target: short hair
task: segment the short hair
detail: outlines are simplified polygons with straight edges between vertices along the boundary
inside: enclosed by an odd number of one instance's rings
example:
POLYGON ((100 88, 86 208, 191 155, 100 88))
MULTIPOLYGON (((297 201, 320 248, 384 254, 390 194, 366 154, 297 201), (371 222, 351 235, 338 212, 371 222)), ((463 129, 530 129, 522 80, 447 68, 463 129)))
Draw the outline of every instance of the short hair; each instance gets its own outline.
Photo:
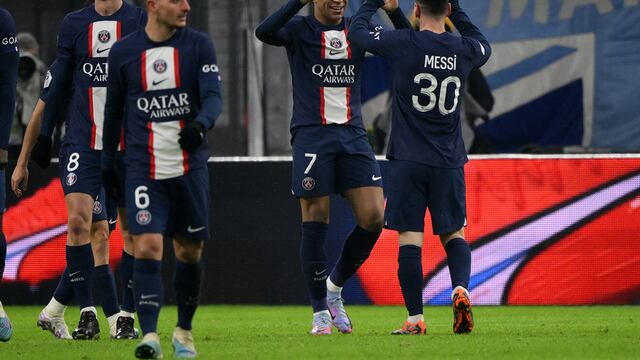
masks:
POLYGON ((449 0, 416 0, 416 2, 420 7, 422 11, 426 11, 429 14, 433 16, 440 16, 447 15, 448 9, 449 0))

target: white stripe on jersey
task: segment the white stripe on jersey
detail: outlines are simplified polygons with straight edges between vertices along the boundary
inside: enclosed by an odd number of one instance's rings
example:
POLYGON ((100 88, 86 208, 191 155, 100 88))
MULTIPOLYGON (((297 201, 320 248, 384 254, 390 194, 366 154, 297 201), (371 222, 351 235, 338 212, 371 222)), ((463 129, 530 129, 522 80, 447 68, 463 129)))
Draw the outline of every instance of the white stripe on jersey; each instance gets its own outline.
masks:
POLYGON ((104 111, 106 99, 107 87, 89 87, 89 93, 90 115, 92 121, 91 148, 95 150, 103 150, 103 137, 104 115, 104 111))
POLYGON ((145 51, 142 56, 142 84, 145 91, 172 89, 180 87, 180 77, 178 52, 176 48, 172 47, 157 47, 145 51))
POLYGON ((184 121, 178 120, 177 121, 159 122, 152 122, 148 123, 151 131, 150 135, 151 169, 151 178, 159 180, 172 178, 184 175, 188 170, 188 154, 182 149, 178 143, 179 134, 184 126, 184 121))
POLYGON ((349 106, 350 96, 350 88, 346 87, 325 87, 320 89, 321 103, 321 112, 324 124, 328 124, 332 123, 339 124, 343 124, 349 121, 351 117, 350 104, 349 106))
POLYGON ((98 21, 90 24, 88 38, 89 41, 88 48, 90 52, 90 57, 95 58, 107 58, 112 47, 119 39, 121 35, 120 23, 117 21, 98 21))
POLYGON ((332 30, 323 32, 322 47, 323 55, 322 53, 322 58, 332 60, 347 59, 351 58, 351 50, 349 44, 347 40, 347 35, 345 31, 332 30))

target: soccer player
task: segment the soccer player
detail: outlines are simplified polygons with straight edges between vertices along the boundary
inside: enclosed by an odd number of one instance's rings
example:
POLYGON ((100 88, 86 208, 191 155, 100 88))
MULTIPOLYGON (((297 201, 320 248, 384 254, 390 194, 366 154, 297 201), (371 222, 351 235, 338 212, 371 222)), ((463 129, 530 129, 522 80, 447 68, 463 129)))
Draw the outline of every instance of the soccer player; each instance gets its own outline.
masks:
POLYGON ((416 0, 416 13, 420 22, 420 31, 404 30, 381 33, 370 33, 367 26, 370 18, 385 3, 381 0, 366 0, 356 15, 348 37, 350 41, 390 60, 392 64, 394 83, 392 110, 392 132, 387 156, 389 160, 388 195, 385 217, 386 226, 399 232, 399 261, 398 277, 409 316, 403 327, 392 334, 426 334, 423 315, 422 290, 423 280, 421 254, 426 208, 431 212, 433 232, 438 235, 446 252, 453 290, 451 294, 454 314, 453 330, 455 334, 472 332, 474 323, 468 291, 471 261, 470 249, 464 238, 464 227, 466 223, 466 206, 464 168, 467 158, 460 131, 459 96, 471 70, 484 64, 492 53, 489 43, 463 11, 456 0, 416 0), (447 14, 463 37, 457 37, 445 31, 445 18, 447 14))
MULTIPOLYGON (((113 275, 108 264, 108 251, 109 223, 115 223, 115 214, 106 218, 107 211, 114 212, 114 206, 104 202, 107 196, 101 195, 100 165, 100 152, 102 148, 103 110, 106 97, 106 84, 108 76, 107 58, 115 42, 124 36, 142 27, 146 22, 146 15, 143 10, 119 0, 97 0, 95 4, 67 15, 64 20, 59 33, 57 63, 53 77, 38 142, 32 153, 33 158, 41 165, 45 165, 50 161, 51 136, 58 119, 63 118, 67 110, 67 99, 71 98, 66 136, 60 154, 60 171, 68 212, 68 231, 66 252, 69 282, 81 310, 80 322, 72 334, 74 339, 91 339, 99 337, 99 328, 91 294, 92 279, 103 285, 95 288, 102 291, 102 305, 109 322, 111 336, 117 338, 136 338, 132 317, 120 313, 117 300, 113 275), (100 218, 92 220, 92 213, 104 215, 100 218)), ((47 317, 60 317, 64 309, 64 304, 56 301, 55 297, 40 315, 47 317)), ((67 283, 63 278, 61 285, 67 283)))
MULTIPOLYGON (((0 7, 0 283, 2 279, 5 266, 5 261, 7 245, 5 236, 2 230, 2 215, 5 210, 5 203, 6 199, 5 188, 5 168, 7 164, 8 156, 8 145, 11 123, 12 123, 15 104, 17 77, 18 73, 18 53, 16 31, 15 23, 10 13, 2 7, 0 7)), ((11 323, 0 301, 0 341, 6 342, 10 340, 13 332, 11 323)))
POLYGON ((105 189, 117 197, 122 196, 113 161, 126 108, 126 175, 124 191, 129 228, 134 240, 134 291, 136 308, 144 338, 134 351, 137 358, 160 358, 162 354, 157 324, 163 297, 161 262, 163 251, 163 235, 172 238, 176 261, 173 284, 178 304, 178 319, 172 339, 176 357, 195 357, 196 353, 192 332, 192 322, 199 300, 202 272, 201 257, 204 243, 209 237, 209 183, 207 161, 209 153, 205 137, 207 131, 213 127, 222 107, 219 72, 213 44, 207 35, 186 27, 190 7, 187 0, 147 0, 148 23, 145 28, 132 34, 115 45, 109 58, 110 77, 108 82, 102 170, 105 189))
MULTIPOLYGON (((286 4, 261 23, 256 30, 256 36, 267 44, 286 47, 291 69, 294 101, 291 129, 293 152, 292 193, 300 199, 302 217, 302 235, 300 257, 307 288, 313 310, 312 335, 330 334, 334 324, 340 333, 352 333, 352 324, 345 310, 341 293, 343 286, 369 256, 382 230, 384 209, 381 172, 366 135, 361 114, 361 70, 366 50, 346 40, 353 19, 343 17, 348 0, 313 0, 314 14, 306 17, 293 16, 311 0, 289 0, 286 4), (346 240, 339 260, 328 277, 324 245, 330 219, 330 194, 343 194, 355 213, 356 225, 346 240)), ((398 8, 397 0, 387 0, 384 8, 397 28, 409 28, 410 24, 398 8)), ((381 31, 381 27, 366 24, 373 31, 381 31)))

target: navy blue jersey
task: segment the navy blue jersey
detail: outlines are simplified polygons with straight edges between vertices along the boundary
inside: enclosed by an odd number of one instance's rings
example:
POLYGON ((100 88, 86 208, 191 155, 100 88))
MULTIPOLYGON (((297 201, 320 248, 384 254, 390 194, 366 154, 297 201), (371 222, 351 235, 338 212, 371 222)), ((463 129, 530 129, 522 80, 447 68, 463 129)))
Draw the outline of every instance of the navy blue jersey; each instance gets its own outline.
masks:
POLYGON ((13 53, 18 52, 17 43, 16 31, 16 27, 15 22, 11 14, 4 8, 0 7, 0 54, 13 53))
POLYGON ((18 71, 18 53, 15 23, 10 13, 5 9, 0 7, 0 148, 5 149, 7 148, 10 135, 10 129, 13 118, 15 104, 16 90, 16 86, 18 71))
POLYGON ((125 2, 119 10, 110 16, 102 16, 96 12, 94 5, 71 13, 66 16, 61 26, 58 37, 58 45, 57 64, 52 73, 53 79, 49 96, 50 100, 45 110, 41 133, 50 137, 59 118, 64 118, 65 112, 69 110, 65 143, 86 147, 90 149, 101 150, 103 146, 102 139, 108 72, 107 59, 115 43, 123 37, 145 26, 147 20, 145 11, 140 8, 130 5, 125 2), (65 99, 72 98, 72 105, 67 108, 65 99))
MULTIPOLYGON (((303 7, 299 0, 291 0, 278 11, 264 21, 256 30, 256 37, 270 45, 286 47, 291 71, 293 88, 293 116, 291 122, 291 129, 300 126, 336 124, 343 124, 364 128, 361 112, 361 69, 365 54, 365 49, 349 42, 347 36, 351 22, 351 18, 344 18, 339 25, 325 25, 316 20, 314 16, 293 16, 303 7)), ((409 27, 410 25, 400 10, 390 16, 396 27, 409 27)), ((370 29, 379 31, 383 28, 368 24, 370 29)))
POLYGON ((471 22, 465 13, 455 4, 450 18, 462 35, 461 37, 446 32, 439 34, 428 31, 401 30, 386 32, 369 32, 367 25, 370 18, 379 6, 383 5, 383 0, 366 0, 354 19, 349 39, 370 51, 389 59, 392 65, 393 77, 392 133, 387 155, 391 159, 414 161, 436 167, 451 168, 463 166, 467 161, 467 157, 461 134, 460 113, 460 102, 468 75, 473 68, 483 65, 489 58, 491 49, 487 40, 471 22))
POLYGON ((206 166, 209 153, 206 141, 193 153, 182 150, 178 142, 180 131, 191 122, 197 121, 206 129, 210 129, 221 111, 220 77, 213 44, 206 34, 186 28, 178 30, 168 41, 160 43, 153 42, 142 29, 119 41, 114 47, 109 58, 110 75, 105 113, 105 147, 103 153, 103 168, 114 168, 115 152, 122 117, 126 109, 125 125, 127 150, 125 159, 128 178, 166 179, 184 175, 190 170, 206 166))

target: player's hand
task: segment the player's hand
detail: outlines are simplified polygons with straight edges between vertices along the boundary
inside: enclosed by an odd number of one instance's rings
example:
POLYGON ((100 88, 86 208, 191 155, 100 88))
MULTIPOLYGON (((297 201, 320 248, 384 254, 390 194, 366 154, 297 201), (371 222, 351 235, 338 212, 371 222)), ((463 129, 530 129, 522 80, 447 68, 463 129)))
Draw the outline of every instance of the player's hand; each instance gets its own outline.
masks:
POLYGON ((17 197, 21 197, 26 190, 27 190, 29 177, 29 171, 27 166, 22 166, 18 165, 14 170, 11 179, 11 186, 12 190, 17 197))
POLYGON ((390 14, 396 11, 398 8, 399 7, 398 0, 384 0, 384 4, 382 7, 382 9, 386 11, 389 15, 390 14))
POLYGON ((101 177, 103 186, 107 195, 113 199, 119 202, 123 197, 123 191, 118 173, 113 169, 108 170, 102 170, 101 177))
POLYGON ((33 149, 31 154, 31 158, 42 168, 48 167, 51 161, 51 155, 52 139, 45 135, 39 135, 36 143, 33 149))
POLYGON ((179 138, 178 142, 181 148, 189 152, 193 152, 195 150, 201 145, 204 140, 205 132, 204 126, 196 121, 192 121, 189 125, 184 128, 179 134, 179 138))
POLYGON ((460 9, 459 0, 449 0, 450 3, 452 7, 452 11, 460 9))

